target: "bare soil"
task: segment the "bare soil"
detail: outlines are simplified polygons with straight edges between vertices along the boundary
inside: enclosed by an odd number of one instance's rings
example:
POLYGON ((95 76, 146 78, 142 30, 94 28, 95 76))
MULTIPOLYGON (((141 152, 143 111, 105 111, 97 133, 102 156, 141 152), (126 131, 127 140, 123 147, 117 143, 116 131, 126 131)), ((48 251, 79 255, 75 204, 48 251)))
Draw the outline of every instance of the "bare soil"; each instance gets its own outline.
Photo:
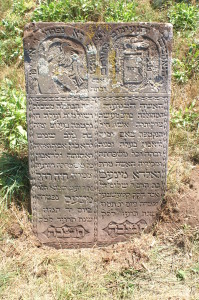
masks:
POLYGON ((199 165, 193 166, 193 168, 188 181, 187 184, 180 189, 179 193, 172 195, 167 195, 165 201, 162 206, 162 210, 160 212, 159 221, 156 228, 159 232, 172 231, 178 229, 183 226, 189 226, 193 228, 199 228, 199 165))

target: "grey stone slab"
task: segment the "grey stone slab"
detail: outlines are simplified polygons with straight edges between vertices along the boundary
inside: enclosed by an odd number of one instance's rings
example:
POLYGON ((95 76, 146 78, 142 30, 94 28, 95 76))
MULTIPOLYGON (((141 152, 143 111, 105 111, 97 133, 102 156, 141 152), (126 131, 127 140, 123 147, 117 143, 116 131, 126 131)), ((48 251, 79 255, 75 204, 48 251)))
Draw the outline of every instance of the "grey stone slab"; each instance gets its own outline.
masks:
POLYGON ((128 239, 153 223, 165 192, 166 182, 171 64, 172 25, 168 24, 148 23, 69 23, 33 23, 26 26, 24 36, 25 69, 26 79, 29 152, 29 166, 31 181, 31 197, 34 231, 44 244, 58 248, 71 247, 90 247, 94 245, 105 245, 128 239))

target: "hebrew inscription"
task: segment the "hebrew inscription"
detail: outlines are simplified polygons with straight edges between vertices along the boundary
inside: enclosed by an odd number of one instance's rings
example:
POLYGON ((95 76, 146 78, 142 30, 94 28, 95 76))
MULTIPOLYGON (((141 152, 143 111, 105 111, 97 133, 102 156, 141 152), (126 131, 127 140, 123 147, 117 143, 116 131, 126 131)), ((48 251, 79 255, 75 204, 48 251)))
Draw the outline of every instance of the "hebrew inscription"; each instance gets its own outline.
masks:
POLYGON ((144 229, 153 222, 165 192, 166 182, 170 85, 172 28, 170 24, 144 23, 87 23, 83 24, 45 23, 33 23, 26 26, 24 36, 25 70, 26 80, 29 153, 29 166, 31 182, 31 197, 34 231, 44 244, 58 248, 71 247, 90 247, 94 245, 104 245, 125 240, 144 229))

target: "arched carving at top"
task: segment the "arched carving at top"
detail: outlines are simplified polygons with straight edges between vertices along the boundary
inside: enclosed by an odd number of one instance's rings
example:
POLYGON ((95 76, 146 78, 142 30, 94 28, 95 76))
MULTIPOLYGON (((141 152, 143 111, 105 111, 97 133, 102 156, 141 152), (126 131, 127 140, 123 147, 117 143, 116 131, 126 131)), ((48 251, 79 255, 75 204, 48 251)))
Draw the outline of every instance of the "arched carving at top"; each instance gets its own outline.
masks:
POLYGON ((27 73, 28 79, 28 89, 30 94, 51 94, 87 92, 88 90, 88 73, 91 74, 95 72, 96 66, 96 49, 89 35, 80 29, 70 26, 49 26, 39 29, 40 30, 35 29, 35 37, 34 39, 28 36, 25 37, 24 42, 26 46, 25 57, 26 62, 31 61, 29 72, 27 73))
POLYGON ((37 63, 38 81, 39 89, 40 93, 46 93, 55 94, 60 93, 75 92, 87 89, 88 81, 88 66, 87 59, 84 47, 80 43, 73 39, 60 36, 61 37, 49 37, 43 41, 40 45, 38 49, 38 65, 37 63))
POLYGON ((152 92, 165 92, 168 84, 168 52, 164 42, 164 38, 162 34, 156 30, 152 28, 139 27, 139 31, 136 26, 122 26, 115 29, 111 34, 113 47, 115 54, 115 65, 112 64, 112 73, 115 73, 114 83, 120 86, 122 91, 129 90, 127 91, 152 92))

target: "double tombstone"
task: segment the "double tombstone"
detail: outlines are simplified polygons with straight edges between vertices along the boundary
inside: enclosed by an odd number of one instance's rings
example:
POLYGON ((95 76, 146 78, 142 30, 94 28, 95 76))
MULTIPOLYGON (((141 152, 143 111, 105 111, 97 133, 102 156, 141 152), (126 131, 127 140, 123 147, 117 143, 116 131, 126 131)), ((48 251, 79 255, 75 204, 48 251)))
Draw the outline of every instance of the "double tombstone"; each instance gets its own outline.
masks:
POLYGON ((26 26, 24 36, 25 66, 27 99, 28 136, 29 142, 29 166, 31 182, 31 198, 34 230, 40 240, 47 245, 57 247, 90 247, 94 245, 104 245, 125 240, 142 230, 153 222, 165 192, 167 164, 169 106, 170 92, 170 77, 172 29, 171 24, 143 23, 87 23, 83 24, 47 23, 33 23, 26 26))

